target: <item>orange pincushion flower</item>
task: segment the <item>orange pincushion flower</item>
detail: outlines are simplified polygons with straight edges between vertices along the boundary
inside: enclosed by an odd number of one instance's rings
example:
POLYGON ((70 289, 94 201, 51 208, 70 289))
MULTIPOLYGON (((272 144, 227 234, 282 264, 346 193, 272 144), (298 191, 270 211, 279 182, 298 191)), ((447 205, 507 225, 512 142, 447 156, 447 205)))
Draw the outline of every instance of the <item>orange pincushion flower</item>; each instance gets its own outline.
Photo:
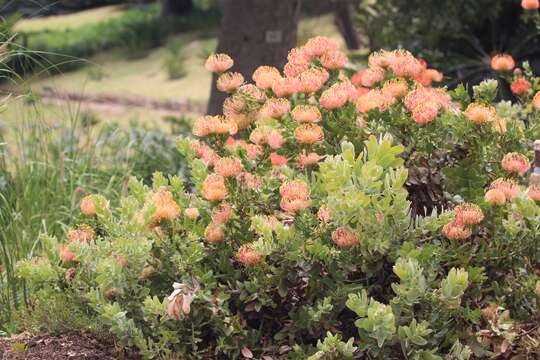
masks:
POLYGON ((288 99, 282 98, 272 98, 267 100, 260 110, 259 113, 259 117, 264 118, 269 118, 280 119, 284 115, 290 110, 290 103, 288 99))
POLYGON ((511 84, 511 89, 512 93, 519 96, 522 95, 526 94, 532 89, 532 85, 528 80, 523 78, 521 78, 514 80, 511 84))
POLYGON ((522 0, 521 4, 522 8, 523 8, 527 10, 535 10, 539 9, 540 5, 540 1, 538 0, 522 0))
POLYGON ((202 194, 205 199, 212 201, 222 201, 227 195, 227 189, 225 184, 225 180, 223 176, 215 174, 207 176, 202 185, 202 194))
POLYGON ((433 82, 441 82, 443 79, 443 74, 440 72, 434 69, 427 69, 420 73, 420 74, 415 80, 423 86, 427 87, 431 86, 433 82))
POLYGON ((515 62, 513 58, 509 55, 507 54, 498 54, 494 56, 493 56, 491 60, 491 68, 495 71, 510 71, 514 69, 515 67, 515 62))
POLYGON ((239 248, 239 249, 236 256, 237 260, 244 265, 249 266, 254 265, 262 261, 262 256, 258 253, 252 245, 244 245, 239 248))
POLYGON ((465 117, 474 123, 480 125, 488 123, 493 121, 496 119, 497 115, 495 108, 492 106, 487 106, 482 104, 476 103, 471 103, 467 108, 464 113, 465 117))
POLYGON ((280 186, 280 193, 281 197, 295 199, 293 198, 305 199, 309 198, 309 187, 307 183, 301 180, 295 180, 293 181, 288 181, 284 183, 280 186))
POLYGON ((200 158, 205 164, 209 166, 213 166, 216 161, 220 158, 218 154, 211 148, 207 145, 200 142, 196 140, 191 143, 193 151, 194 150, 196 157, 200 158))
POLYGON ((222 73, 226 71, 231 68, 235 64, 232 58, 226 54, 214 54, 209 56, 205 63, 205 67, 208 71, 218 73, 222 73))
POLYGON ((326 68, 331 70, 335 70, 340 69, 344 67, 348 60, 347 55, 339 50, 331 50, 323 54, 320 59, 322 65, 326 68))
POLYGON ((150 204, 154 205, 155 211, 152 217, 155 222, 159 222, 163 220, 172 220, 176 218, 180 215, 180 207, 174 200, 171 192, 164 187, 160 187, 157 192, 152 195, 149 200, 150 204))
POLYGON ((231 206, 230 205, 226 203, 222 203, 213 209, 212 214, 212 222, 217 225, 225 224, 229 222, 233 214, 233 210, 231 206))
POLYGON ((463 225, 471 225, 480 223, 484 218, 483 212, 478 205, 470 203, 465 203, 459 205, 455 207, 454 211, 456 215, 456 222, 463 225))
POLYGON ((295 77, 286 77, 288 78, 283 78, 276 80, 272 86, 272 90, 277 97, 288 97, 301 90, 301 84, 299 79, 295 77))
POLYGON ((207 115, 199 118, 194 122, 192 129, 192 133, 196 136, 200 137, 204 137, 215 134, 218 135, 228 134, 233 135, 238 131, 238 126, 235 122, 230 119, 223 116, 211 116, 207 115))
POLYGON ((244 83, 244 78, 242 74, 235 72, 228 72, 221 74, 217 80, 216 85, 220 91, 229 93, 234 91, 240 87, 244 83))
POLYGON ((329 78, 329 74, 325 69, 311 68, 301 73, 298 77, 299 85, 298 91, 302 92, 307 94, 316 92, 321 89, 321 88, 329 78))
POLYGON ((356 102, 356 107, 359 112, 364 113, 368 112, 372 110, 377 109, 381 110, 385 107, 386 101, 384 96, 380 90, 369 90, 366 94, 359 96, 356 102))
POLYGON ((96 210, 94 202, 93 195, 86 195, 81 201, 80 205, 80 209, 82 213, 89 216, 93 216, 96 215, 96 210))
POLYGON ((298 76, 305 71, 309 70, 309 63, 307 62, 287 62, 284 67, 283 70, 284 73, 287 78, 293 78, 298 76))
POLYGON ((280 148, 285 141, 284 137, 283 136, 279 130, 275 129, 271 129, 265 136, 265 143, 273 149, 277 149, 280 148))
POLYGON ((288 213, 293 213, 293 214, 309 207, 310 203, 310 201, 306 199, 290 198, 282 198, 280 202, 280 206, 282 210, 288 213))
POLYGON ((324 134, 323 130, 320 126, 310 123, 304 123, 297 127, 294 133, 296 141, 300 144, 307 144, 309 145, 322 142, 324 139, 324 134))
POLYGON ((338 86, 338 82, 328 89, 324 91, 319 99, 319 102, 322 107, 328 110, 332 110, 334 109, 343 107, 349 98, 348 93, 342 88, 338 86))
POLYGON ((320 161, 323 157, 314 152, 306 154, 305 152, 299 155, 298 164, 301 168, 303 168, 315 165, 320 161))
POLYGON ((271 153, 269 157, 271 162, 272 166, 282 166, 287 165, 288 161, 288 159, 284 156, 278 154, 274 152, 272 153, 271 153))
POLYGON ((422 103, 415 107, 412 111, 412 116, 415 122, 420 125, 424 125, 429 123, 433 121, 438 115, 439 110, 439 106, 434 102, 425 102, 427 103, 422 103))
POLYGON ((378 68, 384 69, 388 67, 391 63, 392 62, 394 57, 394 53, 386 50, 382 50, 373 53, 369 56, 368 61, 368 66, 373 69, 378 68))
POLYGON ((487 203, 491 205, 502 205, 506 203, 506 196, 504 192, 502 190, 498 189, 491 189, 486 192, 486 193, 484 197, 486 203, 487 203))
POLYGON ((406 108, 413 116, 415 122, 422 125, 433 121, 438 115, 440 109, 446 109, 449 107, 450 97, 444 90, 424 87, 419 87, 407 94, 404 100, 404 104, 406 108))
POLYGON ((69 242, 73 242, 78 241, 86 243, 92 241, 95 237, 95 232, 89 225, 83 224, 74 229, 69 230, 68 235, 67 233, 68 240, 69 242))
POLYGON ((75 253, 72 252, 67 246, 63 246, 60 250, 59 256, 60 254, 60 259, 64 262, 70 262, 75 261, 76 257, 75 253))
POLYGON ((540 186, 536 185, 531 185, 528 190, 528 197, 532 200, 536 201, 540 201, 540 186))
POLYGON ((521 175, 525 173, 529 170, 530 166, 529 160, 524 155, 517 153, 509 153, 504 156, 501 162, 501 167, 508 172, 512 173, 521 174, 521 175))
POLYGON ((535 94, 535 95, 532 102, 533 106, 536 110, 540 110, 540 91, 535 94))
POLYGON ((383 96, 390 96, 394 98, 400 98, 406 95, 408 88, 407 82, 403 79, 394 79, 385 82, 382 88, 382 92, 383 96))
POLYGON ((320 110, 316 106, 304 105, 298 105, 291 111, 291 117, 296 121, 302 123, 306 122, 307 123, 315 123, 320 121, 322 117, 320 110))
POLYGON ((317 213, 317 217, 319 221, 325 222, 329 222, 331 219, 331 213, 330 209, 326 206, 325 207, 324 205, 320 207, 317 213))
POLYGON ((443 228, 443 233, 445 237, 451 240, 463 240, 469 238, 472 234, 472 229, 465 227, 454 220, 446 224, 443 228))
POLYGON ((522 190, 520 186, 516 182, 512 180, 507 180, 500 178, 492 182, 490 189, 497 189, 502 191, 505 195, 507 200, 512 200, 516 198, 520 194, 522 190))
POLYGON ((243 99, 239 96, 234 95, 229 97, 228 97, 224 100, 223 107, 223 113, 226 117, 227 116, 234 114, 240 114, 246 107, 246 103, 244 99, 243 99))
POLYGON ((352 247, 360 242, 358 235, 349 227, 343 226, 338 228, 332 232, 332 239, 335 244, 339 247, 344 248, 352 247))
POLYGON ((410 52, 403 50, 395 50, 393 54, 389 61, 389 66, 396 76, 401 77, 406 77, 414 79, 418 77, 425 69, 424 64, 414 57, 410 52))
POLYGON ((256 86, 261 89, 270 89, 275 81, 281 78, 280 72, 277 68, 270 66, 260 66, 253 72, 252 78, 255 82, 256 86))
POLYGON ((260 188, 261 182, 261 181, 257 176, 252 174, 248 172, 243 172, 236 178, 239 183, 241 189, 244 190, 252 190, 260 188))
POLYGON ((308 40, 306 44, 303 46, 303 50, 306 55, 312 58, 321 56, 330 51, 337 50, 337 44, 332 40, 326 37, 321 36, 317 36, 308 40))
POLYGON ((243 167, 240 159, 235 157, 225 157, 218 160, 214 165, 214 169, 216 173, 224 177, 233 177, 237 175, 242 171, 243 167))
POLYGON ((220 225, 216 225, 216 224, 211 223, 206 227, 205 232, 205 237, 208 242, 212 243, 216 243, 220 242, 224 240, 224 234, 222 229, 220 225))
POLYGON ((197 219, 200 215, 198 208, 192 207, 191 208, 187 208, 184 212, 186 217, 192 220, 193 220, 197 219))
POLYGON ((244 84, 238 88, 238 92, 242 95, 262 104, 266 101, 267 97, 264 91, 260 89, 253 84, 244 84))
POLYGON ((369 88, 372 87, 384 79, 385 75, 385 74, 384 70, 377 68, 372 68, 374 69, 370 69, 364 70, 361 74, 360 81, 360 85, 364 86, 369 88))

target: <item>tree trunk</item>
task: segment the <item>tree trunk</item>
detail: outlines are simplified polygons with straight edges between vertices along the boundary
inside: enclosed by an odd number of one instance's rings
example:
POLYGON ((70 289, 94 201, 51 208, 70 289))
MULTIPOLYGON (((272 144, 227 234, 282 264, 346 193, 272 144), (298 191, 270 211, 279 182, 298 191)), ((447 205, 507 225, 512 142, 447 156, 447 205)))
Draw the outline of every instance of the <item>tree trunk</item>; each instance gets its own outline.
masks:
POLYGON ((335 22, 341 34, 344 39, 348 49, 352 50, 356 50, 360 48, 360 41, 358 33, 355 28, 352 16, 355 11, 355 6, 356 1, 346 0, 335 0, 334 10, 335 22))
POLYGON ((192 0, 162 0, 162 7, 161 11, 163 16, 166 17, 174 15, 179 15, 188 12, 193 8, 193 4, 192 0))
MULTIPOLYGON (((223 15, 217 53, 226 53, 234 59, 233 71, 242 73, 245 79, 249 81, 254 70, 261 65, 271 65, 280 68, 285 64, 287 56, 289 50, 297 45, 297 29, 300 12, 301 0, 287 0, 283 1, 269 0, 221 0, 223 15)), ((218 114, 222 112, 222 105, 225 98, 225 94, 218 92, 215 85, 218 76, 214 75, 208 109, 209 114, 218 114)))

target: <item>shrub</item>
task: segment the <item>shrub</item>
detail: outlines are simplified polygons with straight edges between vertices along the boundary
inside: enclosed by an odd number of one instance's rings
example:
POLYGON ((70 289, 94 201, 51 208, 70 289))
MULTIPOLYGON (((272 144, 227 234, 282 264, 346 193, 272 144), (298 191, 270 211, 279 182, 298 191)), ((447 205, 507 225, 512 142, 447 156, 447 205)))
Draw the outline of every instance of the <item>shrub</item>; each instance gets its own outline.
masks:
MULTIPOLYGON (((540 284, 537 272, 540 255, 536 227, 540 214, 533 185, 527 190, 523 189, 532 139, 536 139, 540 115, 530 101, 539 84, 527 69, 521 76, 532 84, 520 97, 520 104, 494 103, 498 84, 488 81, 476 87, 472 99, 462 87, 450 92, 430 85, 440 77, 405 50, 372 54, 368 70, 355 73, 343 68, 347 60, 332 41, 318 37, 291 51, 283 78, 277 69, 262 66, 252 75, 256 85, 244 84, 231 91, 224 105, 224 116, 204 116, 194 122, 192 133, 199 139, 179 138, 177 148, 188 159, 193 187, 187 188, 179 177, 155 173, 151 187, 131 178, 128 195, 115 207, 99 193, 86 198, 66 237, 42 237, 45 254, 39 261, 43 271, 27 271, 37 259, 20 262, 20 273, 34 288, 69 288, 70 295, 96 315, 125 346, 136 346, 144 358, 179 355, 188 358, 244 358, 339 359, 357 357, 384 359, 472 359, 513 353, 536 356, 540 284), (433 170, 443 194, 426 216, 411 215, 411 201, 431 196, 433 170), (497 202, 482 200, 489 187, 502 193, 497 202)), ((232 63, 226 55, 210 57, 206 67, 223 71, 232 63)))

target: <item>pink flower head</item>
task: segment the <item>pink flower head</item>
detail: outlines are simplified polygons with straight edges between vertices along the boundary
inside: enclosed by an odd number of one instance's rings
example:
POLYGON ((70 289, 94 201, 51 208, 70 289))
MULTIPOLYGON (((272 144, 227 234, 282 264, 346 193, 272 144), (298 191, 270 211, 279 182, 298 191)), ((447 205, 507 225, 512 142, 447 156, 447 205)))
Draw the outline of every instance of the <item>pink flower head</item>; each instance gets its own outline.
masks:
POLYGON ((261 104, 265 102, 267 98, 265 92, 253 84, 244 84, 238 88, 238 92, 243 95, 261 104))
POLYGON ((197 219, 200 215, 198 208, 192 207, 185 209, 184 213, 186 217, 192 220, 193 220, 197 219))
POLYGON ((284 156, 278 154, 274 152, 272 152, 269 157, 271 162, 272 166, 283 166, 287 165, 288 161, 288 159, 284 156))
POLYGON ((318 36, 308 40, 306 44, 303 46, 303 50, 310 58, 319 57, 330 51, 334 51, 337 50, 337 44, 332 40, 326 37, 318 36))
POLYGON ((324 222, 329 222, 331 219, 331 212, 329 208, 327 206, 323 205, 319 208, 319 209, 317 213, 317 217, 319 221, 324 222))
POLYGON ((235 157, 223 157, 217 161, 214 165, 214 169, 217 174, 222 176, 226 178, 227 177, 234 177, 242 171, 243 167, 240 159, 235 157))
POLYGON ((277 97, 289 97, 297 92, 299 92, 301 88, 301 84, 299 79, 295 77, 287 77, 276 80, 272 86, 272 90, 277 97))
POLYGON ((64 262, 71 262, 76 260, 76 254, 71 251, 68 246, 64 246, 60 249, 59 256, 60 254, 60 259, 64 262))
POLYGON ((202 194, 205 199, 212 201, 222 201, 227 195, 227 189, 225 183, 225 178, 222 176, 217 174, 214 174, 207 176, 202 185, 202 194))
POLYGON ((512 71, 515 67, 515 62, 513 58, 509 55, 505 54, 497 54, 491 58, 491 64, 490 62, 491 68, 495 71, 512 71))
POLYGON ((80 209, 82 213, 88 216, 92 216, 96 215, 96 208, 94 202, 94 196, 92 195, 86 195, 81 201, 80 205, 80 209))
POLYGON ((522 175, 528 171, 530 167, 530 163, 526 156, 515 152, 513 153, 509 153, 505 155, 501 162, 502 167, 505 171, 522 175))
POLYGON ((269 118, 280 119, 284 115, 290 110, 290 103, 288 99, 282 98, 269 98, 262 107, 259 112, 259 117, 264 118, 269 118))
POLYGON ((384 79, 385 75, 385 71, 379 68, 375 68, 373 69, 368 69, 364 71, 361 73, 360 84, 361 85, 368 88, 372 87, 380 82, 384 79))
POLYGON ((471 103, 467 108, 464 113, 465 117, 470 120, 474 123, 479 125, 488 123, 489 122, 493 122, 497 116, 495 108, 493 106, 489 106, 477 103, 471 103))
POLYGON ((504 192, 502 190, 498 189, 491 189, 486 192, 486 193, 484 197, 485 202, 491 205, 502 205, 506 203, 506 196, 504 192))
POLYGON ((242 113, 246 107, 246 103, 245 100, 238 96, 230 96, 232 97, 228 97, 224 100, 223 107, 223 114, 226 116, 234 115, 242 113))
POLYGON ((325 83, 329 79, 329 75, 327 71, 323 69, 311 68, 299 74, 299 91, 305 93, 313 93, 318 91, 325 83))
POLYGON ((212 222, 217 225, 220 225, 228 223, 232 217, 233 213, 233 209, 232 208, 229 204, 225 203, 221 203, 213 209, 212 214, 212 222))
POLYGON ((470 203, 466 203, 458 205, 454 209, 456 216, 456 222, 463 225, 472 225, 480 223, 484 218, 483 212, 478 205, 470 203))
POLYGON ((530 186, 527 192, 529 199, 533 200, 534 201, 540 201, 540 186, 534 184, 530 186))
POLYGON ((179 206, 173 198, 172 193, 165 187, 160 187, 148 200, 148 204, 152 204, 155 208, 154 214, 152 216, 153 221, 157 223, 161 222, 163 220, 173 220, 179 216, 181 210, 179 206))
POLYGON ((309 187, 307 183, 301 180, 295 180, 291 181, 287 181, 281 185, 279 190, 282 198, 293 199, 308 199, 310 191, 309 192, 309 187))
POLYGON ((319 102, 322 107, 328 110, 331 110, 343 107, 349 98, 349 94, 343 88, 339 86, 339 83, 336 83, 322 93, 320 99, 319 97, 319 102))
POLYGON ((230 69, 234 64, 233 59, 229 56, 225 54, 214 54, 209 56, 205 63, 205 67, 208 71, 213 72, 220 74, 230 69))
POLYGON ((417 59, 410 53, 404 50, 395 50, 391 60, 389 66, 396 76, 414 79, 418 77, 425 69, 424 64, 417 59))
POLYGON ((375 109, 379 109, 380 110, 384 108, 386 103, 385 97, 380 90, 369 90, 366 94, 359 96, 356 102, 356 106, 357 110, 361 113, 365 113, 375 109))
POLYGON ((382 51, 372 53, 369 57, 368 62, 368 64, 369 68, 374 69, 378 68, 383 69, 389 67, 392 62, 394 58, 394 52, 387 51, 385 50, 380 50, 382 51))
POLYGON ((351 247, 359 243, 360 240, 357 234, 349 227, 343 226, 338 228, 332 232, 332 240, 338 247, 342 248, 346 248, 351 247))
POLYGON ((514 80, 511 84, 511 89, 512 93, 519 96, 527 94, 532 88, 532 84, 526 79, 522 78, 521 78, 514 80))
POLYGON ((438 116, 439 108, 438 104, 434 102, 427 102, 425 103, 421 103, 415 107, 412 111, 412 116, 415 122, 420 125, 425 125, 431 122, 438 116))
POLYGON ((205 237, 208 242, 212 243, 216 243, 220 242, 224 240, 224 234, 221 225, 213 224, 215 223, 211 223, 206 227, 205 232, 205 237))
POLYGON ((319 126, 315 124, 311 123, 303 123, 297 127, 294 133, 296 141, 300 144, 305 144, 310 145, 322 142, 324 139, 324 134, 323 129, 319 126))
POLYGON ((89 225, 83 224, 74 229, 69 230, 67 234, 68 240, 70 242, 78 242, 87 243, 91 241, 95 238, 95 232, 89 225))
POLYGON ((451 240, 464 240, 468 238, 472 235, 472 231, 470 228, 466 227, 462 224, 458 223, 457 221, 453 220, 446 224, 443 228, 443 233, 445 237, 451 240))
POLYGON ((330 70, 336 70, 340 69, 344 67, 348 60, 347 55, 339 50, 331 50, 323 54, 320 59, 322 65, 326 68, 330 70))
POLYGON ((319 155, 318 154, 313 152, 306 154, 305 152, 299 155, 298 164, 301 168, 304 168, 315 165, 324 157, 319 155))
POLYGON ((233 92, 241 86, 244 82, 244 78, 242 74, 235 72, 227 72, 220 75, 217 81, 216 85, 219 91, 230 93, 233 92))
POLYGON ((497 189, 502 191, 505 195, 507 200, 512 200, 516 198, 520 194, 522 190, 520 186, 516 182, 512 180, 507 180, 500 178, 492 182, 489 189, 497 189))
POLYGON ((408 88, 407 82, 403 79, 399 78, 397 79, 389 80, 384 83, 382 88, 382 92, 383 96, 388 97, 399 98, 403 97, 407 94, 408 88))
POLYGON ((271 129, 266 135, 265 141, 268 145, 270 148, 274 149, 282 148, 281 147, 285 141, 284 137, 278 129, 271 129))
POLYGON ((255 249, 252 245, 244 245, 239 248, 239 249, 236 256, 237 260, 241 263, 246 266, 252 266, 262 261, 262 257, 255 249))
POLYGON ((261 89, 271 89, 274 82, 281 78, 280 72, 277 68, 270 66, 259 66, 255 71, 252 76, 253 80, 254 80, 257 87, 261 89))
POLYGON ((320 121, 322 117, 320 110, 316 106, 306 105, 298 105, 291 111, 291 117, 296 121, 302 123, 306 122, 309 123, 315 123, 320 121))
POLYGON ((522 0, 521 5, 523 9, 530 10, 535 10, 539 9, 540 5, 540 1, 538 0, 522 0))

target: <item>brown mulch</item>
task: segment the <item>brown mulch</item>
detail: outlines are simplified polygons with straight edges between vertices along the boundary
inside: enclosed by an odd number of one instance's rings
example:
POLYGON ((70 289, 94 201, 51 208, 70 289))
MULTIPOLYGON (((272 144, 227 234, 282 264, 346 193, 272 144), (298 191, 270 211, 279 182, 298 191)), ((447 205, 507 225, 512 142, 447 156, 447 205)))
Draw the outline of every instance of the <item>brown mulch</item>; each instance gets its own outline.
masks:
POLYGON ((114 352, 115 346, 111 339, 99 339, 90 334, 84 333, 71 333, 66 335, 54 336, 44 335, 36 336, 32 336, 24 334, 14 336, 10 338, 0 338, 0 360, 19 360, 23 359, 30 360, 60 360, 67 359, 94 360, 135 359, 132 357, 120 357, 114 352))

